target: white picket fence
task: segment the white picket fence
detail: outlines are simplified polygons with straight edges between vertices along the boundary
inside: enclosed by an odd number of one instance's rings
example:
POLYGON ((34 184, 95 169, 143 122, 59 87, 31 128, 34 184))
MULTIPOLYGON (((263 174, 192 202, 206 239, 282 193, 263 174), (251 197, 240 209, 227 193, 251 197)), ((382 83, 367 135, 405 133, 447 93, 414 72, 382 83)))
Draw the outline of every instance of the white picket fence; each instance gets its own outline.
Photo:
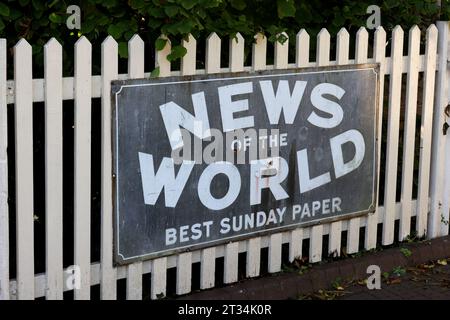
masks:
MULTIPOLYGON (((268 271, 274 273, 281 270, 282 244, 289 243, 289 260, 302 256, 302 241, 309 239, 309 258, 312 263, 322 261, 323 236, 329 235, 328 252, 340 254, 342 232, 347 231, 347 254, 375 248, 377 243, 377 224, 383 225, 381 244, 388 245, 411 234, 411 218, 416 217, 416 231, 419 236, 426 235, 431 238, 448 234, 450 183, 450 134, 443 135, 442 126, 447 119, 443 112, 449 101, 448 81, 450 76, 448 67, 449 27, 447 22, 439 22, 426 30, 425 54, 420 54, 421 31, 416 26, 409 31, 409 45, 407 55, 403 55, 404 31, 399 27, 393 28, 390 40, 382 28, 376 30, 373 45, 373 56, 369 57, 369 34, 363 27, 357 32, 355 59, 349 59, 350 35, 344 28, 337 34, 336 61, 330 61, 330 34, 325 28, 318 34, 315 63, 309 60, 310 37, 304 29, 299 32, 295 40, 295 63, 288 62, 288 42, 275 44, 274 65, 266 65, 267 39, 259 33, 252 49, 252 66, 244 66, 244 39, 239 35, 229 41, 229 67, 221 69, 220 62, 222 40, 213 33, 206 40, 205 70, 196 70, 196 40, 191 36, 182 43, 187 49, 179 71, 172 71, 166 57, 170 52, 170 41, 162 51, 156 51, 156 64, 160 69, 160 76, 232 72, 378 62, 381 66, 381 75, 389 75, 389 87, 384 204, 370 215, 251 239, 118 267, 113 266, 112 182, 111 177, 111 117, 110 80, 150 77, 144 70, 144 43, 137 34, 129 42, 128 74, 118 74, 118 45, 111 36, 101 46, 101 75, 91 75, 92 58, 90 42, 82 36, 75 45, 75 68, 73 77, 62 78, 62 47, 55 39, 50 40, 44 47, 45 79, 32 79, 32 50, 30 44, 21 39, 14 49, 14 68, 14 80, 6 80, 6 40, 0 39, 0 299, 33 299, 39 297, 60 300, 67 289, 63 265, 62 152, 62 100, 74 100, 75 125, 74 178, 74 262, 81 269, 81 288, 74 292, 74 299, 90 299, 90 286, 100 284, 101 299, 115 299, 117 295, 117 280, 126 278, 126 298, 142 299, 142 275, 151 272, 151 295, 153 299, 166 293, 168 268, 176 267, 176 293, 180 295, 191 292, 192 263, 201 262, 200 287, 206 289, 215 286, 215 258, 224 257, 224 284, 238 281, 238 254, 246 252, 246 277, 260 276, 261 248, 268 248, 268 271), (34 272, 33 203, 33 102, 45 102, 45 134, 46 272, 38 275, 34 272), (101 230, 101 262, 91 262, 90 212, 91 196, 91 98, 101 98, 102 115, 101 230), (16 279, 9 279, 8 193, 7 162, 7 104, 14 104, 14 113, 15 147, 15 168, 16 192, 16 279), (417 105, 418 107, 419 73, 423 73, 423 94, 420 139, 419 184, 417 199, 412 198, 417 105), (404 140, 402 167, 401 202, 396 202, 397 174, 399 159, 399 138, 404 140), (400 138, 401 96, 405 96, 404 136, 400 138), (365 227, 364 248, 359 248, 361 227, 365 227), (407 74, 406 90, 402 90, 402 74, 407 74), (394 233, 394 224, 397 219, 400 224, 399 234, 394 233), (391 53, 386 53, 387 40, 391 46, 391 53)), ((381 76, 379 122, 381 128, 383 116, 384 76, 381 76)), ((381 129, 378 143, 381 147, 381 129)))

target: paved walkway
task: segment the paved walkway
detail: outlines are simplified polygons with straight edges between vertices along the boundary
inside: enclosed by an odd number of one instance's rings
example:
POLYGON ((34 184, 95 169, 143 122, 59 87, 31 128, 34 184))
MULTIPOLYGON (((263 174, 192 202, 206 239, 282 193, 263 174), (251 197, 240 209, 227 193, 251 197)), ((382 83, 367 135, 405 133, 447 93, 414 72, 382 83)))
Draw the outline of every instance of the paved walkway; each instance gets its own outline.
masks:
POLYGON ((450 258, 446 259, 442 259, 429 263, 419 265, 415 267, 396 268, 388 274, 384 273, 380 289, 369 290, 364 280, 347 282, 343 281, 335 281, 330 287, 313 293, 299 296, 300 299, 314 299, 359 300, 450 300, 450 258))
POLYGON ((387 248, 379 252, 365 253, 360 256, 326 263, 316 264, 303 270, 304 267, 290 268, 280 274, 263 276, 256 279, 244 280, 235 284, 215 289, 196 292, 177 298, 185 300, 220 300, 224 299, 235 300, 253 299, 258 300, 311 299, 440 299, 450 300, 450 236, 416 243, 403 244, 399 247, 387 248), (368 290, 364 281, 368 277, 367 268, 372 265, 376 265, 380 267, 382 275, 381 290, 368 290))

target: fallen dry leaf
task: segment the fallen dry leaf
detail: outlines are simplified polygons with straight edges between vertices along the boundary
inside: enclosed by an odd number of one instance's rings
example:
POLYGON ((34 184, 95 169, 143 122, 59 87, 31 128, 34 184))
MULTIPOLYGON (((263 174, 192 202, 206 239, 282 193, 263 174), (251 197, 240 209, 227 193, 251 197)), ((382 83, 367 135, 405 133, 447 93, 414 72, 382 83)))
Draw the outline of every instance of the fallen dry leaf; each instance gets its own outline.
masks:
POLYGON ((447 260, 445 259, 440 259, 442 260, 438 260, 437 263, 444 266, 447 265, 447 260))

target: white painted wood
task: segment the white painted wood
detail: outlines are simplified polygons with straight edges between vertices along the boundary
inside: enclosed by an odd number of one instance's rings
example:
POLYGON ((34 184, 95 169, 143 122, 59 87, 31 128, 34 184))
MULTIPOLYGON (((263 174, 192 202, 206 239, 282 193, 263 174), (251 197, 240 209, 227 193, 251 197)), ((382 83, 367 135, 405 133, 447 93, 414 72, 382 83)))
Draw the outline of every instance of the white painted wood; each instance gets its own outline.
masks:
POLYGON ((263 70, 266 69, 266 63, 267 43, 267 39, 262 33, 258 33, 255 37, 255 41, 252 46, 252 63, 253 71, 263 70))
MULTIPOLYGON (((163 257, 152 260, 151 281, 151 299, 157 299, 158 296, 166 296, 167 268, 167 257, 163 257)), ((171 67, 170 63, 167 59, 167 55, 170 54, 171 48, 170 41, 168 40, 164 48, 160 51, 156 51, 155 58, 155 62, 156 66, 160 68, 159 76, 162 77, 169 76, 171 67)), ((161 35, 161 38, 167 39, 167 37, 161 35)))
POLYGON ((407 74, 406 100, 405 105, 405 116, 404 125, 403 148, 402 175, 401 197, 402 209, 402 215, 400 220, 399 241, 403 240, 410 234, 411 222, 411 209, 413 182, 415 138, 416 117, 417 109, 418 83, 418 64, 420 52, 420 30, 417 25, 409 30, 409 46, 408 50, 409 64, 409 70, 407 74))
POLYGON ((167 59, 167 55, 169 55, 171 51, 171 45, 170 41, 166 36, 162 35, 159 37, 163 39, 168 39, 163 49, 158 51, 159 50, 156 50, 155 57, 155 65, 158 69, 159 66, 159 76, 161 77, 170 76, 171 68, 170 60, 169 62, 167 59))
MULTIPOLYGON (((46 284, 46 280, 45 273, 35 274, 35 298, 45 296, 46 284)), ((91 285, 96 285, 100 283, 101 274, 100 269, 100 263, 91 263, 91 285)), ((117 280, 127 278, 127 266, 117 266, 117 280)), ((178 255, 167 256, 167 268, 173 268, 177 266, 178 260, 178 255)), ((10 295, 11 299, 16 299, 17 280, 10 280, 10 295)), ((224 257, 224 245, 215 246, 216 256, 218 258, 224 257)), ((194 251, 192 254, 192 263, 201 262, 201 251, 194 251)), ((282 243, 291 243, 291 232, 282 232, 282 243)), ((151 261, 144 261, 142 269, 144 273, 152 272, 151 267, 151 261)), ((380 206, 378 209, 378 223, 382 223, 384 219, 384 207, 380 206)), ((261 239, 261 247, 265 248, 269 246, 269 236, 264 236, 259 238, 261 239)), ((395 208, 396 212, 395 217, 396 220, 400 219, 401 213, 401 203, 397 202, 395 208)), ((297 230, 302 230, 302 239, 310 239, 310 230, 307 228, 297 230)), ((245 242, 239 242, 239 253, 246 252, 247 250, 247 246, 245 242)), ((414 199, 412 209, 412 217, 416 216, 416 202, 414 199)), ((330 233, 330 229, 325 225, 323 229, 323 234, 325 235, 330 233)), ((342 231, 347 231, 348 227, 348 223, 344 223, 342 226, 342 231)), ((366 220, 360 219, 361 227, 366 227, 366 220)), ((69 290, 65 285, 64 290, 65 291, 69 290)), ((67 274, 64 274, 66 281, 67 274)))
POLYGON ((283 32, 281 35, 286 39, 283 44, 278 41, 275 42, 274 57, 274 68, 277 69, 286 69, 288 66, 288 57, 289 43, 289 39, 287 33, 283 32))
POLYGON ((202 250, 201 255, 201 269, 200 288, 205 289, 212 288, 215 283, 215 267, 216 251, 216 247, 211 247, 202 250))
POLYGON ((47 291, 46 296, 47 300, 63 299, 63 249, 62 245, 63 241, 63 206, 62 202, 63 198, 62 187, 63 169, 62 154, 62 47, 54 37, 44 47, 45 96, 45 174, 46 234, 46 259, 47 291))
POLYGON ((152 262, 151 285, 151 299, 157 299, 158 297, 162 297, 166 296, 167 276, 167 260, 166 256, 161 258, 155 259, 152 262))
POLYGON ((238 262, 239 246, 239 242, 233 242, 225 245, 224 268, 224 283, 226 284, 230 283, 237 282, 238 278, 238 262))
MULTIPOLYGON (((368 52, 368 34, 367 30, 362 26, 358 31, 356 35, 356 42, 355 63, 362 64, 367 62, 368 52)), ((347 253, 352 254, 358 252, 359 247, 360 219, 360 217, 356 217, 349 220, 349 229, 347 235, 347 253)))
MULTIPOLYGON (((348 32, 344 27, 338 32, 337 37, 336 60, 339 65, 345 65, 349 63, 349 47, 350 37, 348 32)), ((342 221, 336 221, 330 224, 330 230, 329 245, 328 252, 332 257, 336 257, 340 255, 341 249, 341 239, 342 221)))
MULTIPOLYGON (((377 148, 381 151, 382 131, 383 108, 384 94, 384 78, 386 66, 386 33, 381 26, 376 29, 374 40, 374 60, 380 64, 379 77, 379 93, 378 112, 377 117, 378 125, 377 148)), ((366 223, 365 240, 364 246, 367 251, 375 248, 377 243, 377 227, 380 216, 381 217, 378 207, 378 202, 379 192, 377 192, 377 196, 375 200, 376 208, 375 212, 368 214, 366 223)), ((377 159, 377 172, 380 172, 381 152, 378 152, 377 159)), ((378 177, 377 181, 376 190, 379 190, 379 183, 380 179, 378 177)))
POLYGON ((349 50, 350 36, 348 32, 345 28, 341 28, 337 35, 336 54, 336 60, 339 65, 345 65, 349 63, 349 50))
POLYGON ((191 75, 195 74, 196 70, 196 40, 190 33, 187 40, 183 40, 182 43, 183 47, 187 49, 187 51, 186 55, 182 57, 181 62, 181 74, 184 75, 191 75))
POLYGON ((244 47, 245 43, 244 39, 240 33, 238 32, 235 37, 230 39, 230 51, 229 60, 230 72, 237 72, 244 71, 244 47))
MULTIPOLYGON (((140 37, 136 34, 129 40, 128 45, 128 72, 130 79, 137 78, 144 78, 144 43, 140 37)), ((142 262, 136 262, 128 266, 127 283, 127 300, 142 300, 142 262)))
MULTIPOLYGON (((33 102, 44 102, 44 79, 33 79, 33 102)), ((65 77, 63 80, 63 100, 74 100, 73 77, 65 77)), ((92 78, 92 98, 97 98, 101 97, 102 81, 100 75, 94 75, 92 78)), ((15 102, 14 93, 14 80, 8 80, 7 83, 8 88, 7 95, 7 103, 11 104, 15 102)), ((403 73, 406 73, 408 69, 408 56, 403 56, 400 66, 403 73)), ((391 57, 386 57, 385 61, 384 71, 388 76, 391 72, 391 57)), ((424 55, 421 55, 419 61, 419 72, 424 71, 424 55)), ((119 74, 118 79, 123 80, 129 79, 128 74, 119 74)), ((180 76, 180 71, 170 71, 169 76, 180 76)), ((313 62, 306 62, 305 67, 315 67, 317 63, 313 62)), ((197 69, 195 74, 202 75, 206 73, 204 69, 197 69)), ((297 67, 297 63, 289 63, 287 68, 293 68, 297 67)), ((242 71, 252 71, 252 66, 245 66, 242 71)), ((221 68, 220 72, 228 72, 231 70, 227 67, 221 68)), ((267 70, 273 70, 275 66, 271 65, 267 65, 267 70)), ((330 61, 331 66, 337 65, 337 61, 330 61)), ((370 58, 367 63, 373 63, 376 59, 370 58)), ((151 73, 146 71, 145 77, 150 77, 151 73)), ((354 59, 350 59, 349 64, 354 63, 354 59)))
POLYGON ((32 90, 32 47, 23 39, 18 42, 14 48, 14 71, 16 88, 15 95, 15 148, 16 192, 16 237, 17 267, 17 299, 33 299, 34 295, 34 251, 33 224, 34 220, 33 191, 33 141, 32 90))
POLYGON ((320 262, 322 259, 322 255, 323 229, 323 225, 315 225, 317 226, 313 226, 310 230, 310 242, 309 257, 309 261, 312 263, 320 262))
MULTIPOLYGON (((191 290, 192 262, 192 252, 185 252, 177 256, 177 274, 176 295, 188 294, 191 290)), ((192 35, 189 35, 188 40, 183 40, 182 44, 187 50, 186 56, 182 57, 181 64, 181 75, 191 75, 195 74, 196 70, 196 41, 192 35)))
POLYGON ((206 73, 219 73, 220 71, 221 44, 221 40, 215 32, 212 32, 208 37, 206 41, 206 54, 205 69, 206 73))
POLYGON ((449 92, 448 84, 450 76, 450 70, 448 67, 449 52, 448 54, 449 42, 449 23, 446 21, 438 21, 437 26, 439 34, 438 53, 438 70, 436 78, 436 87, 434 104, 432 144, 431 158, 430 191, 431 203, 427 234, 427 238, 434 238, 440 236, 443 226, 442 217, 448 216, 448 201, 443 200, 449 198, 448 194, 444 194, 444 176, 446 172, 445 163, 446 151, 445 145, 449 135, 444 136, 442 130, 444 124, 447 120, 444 113, 445 109, 449 102, 449 92), (446 208, 442 205, 446 203, 446 208))
POLYGON ((401 62, 403 51, 403 42, 404 34, 401 26, 396 26, 392 33, 392 47, 391 54, 392 72, 390 78, 390 82, 388 112, 387 147, 386 154, 386 165, 385 194, 384 198, 386 211, 385 218, 383 225, 382 240, 382 245, 389 245, 393 243, 394 239, 394 216, 395 212, 398 159, 399 122, 400 118, 401 86, 402 74, 400 68, 393 68, 401 62))
POLYGON ((348 221, 347 243, 347 252, 348 254, 352 254, 358 252, 359 246, 359 240, 360 222, 360 218, 356 217, 358 218, 353 218, 349 220, 348 221))
POLYGON ((176 293, 178 295, 188 294, 191 290, 192 266, 192 253, 188 252, 186 253, 182 253, 177 256, 177 270, 176 293))
POLYGON ((307 33, 305 29, 302 29, 297 33, 296 38, 296 67, 306 67, 309 63, 309 55, 310 41, 310 37, 308 33, 307 33))
POLYGON ((9 233, 8 184, 8 173, 7 150, 8 145, 7 126, 7 52, 7 43, 6 39, 0 39, 0 300, 9 300, 9 233))
POLYGON ((282 246, 282 234, 280 233, 275 233, 270 236, 269 255, 268 269, 269 273, 273 273, 282 271, 281 270, 282 246))
POLYGON ((142 262, 136 262, 128 265, 127 271, 126 294, 126 300, 142 300, 142 262))
POLYGON ((113 201, 112 190, 112 155, 111 100, 110 94, 111 90, 111 81, 117 79, 118 73, 118 43, 109 35, 103 42, 101 46, 101 58, 102 90, 102 106, 101 139, 102 148, 101 161, 102 165, 101 180, 101 271, 100 294, 102 300, 114 300, 117 296, 117 286, 116 281, 117 273, 113 265, 113 209, 112 205, 113 201))
POLYGON ((75 72, 74 76, 75 86, 75 94, 74 129, 75 127, 74 140, 75 147, 74 156, 74 220, 75 238, 74 263, 80 267, 81 286, 80 289, 74 289, 74 298, 77 300, 85 300, 90 299, 90 238, 91 182, 91 83, 91 43, 83 36, 75 43, 75 72))
MULTIPOLYGON (((329 65, 330 47, 330 34, 324 27, 317 36, 316 64, 318 66, 325 66, 329 65)), ((325 225, 316 225, 311 228, 311 230, 309 259, 311 263, 313 263, 321 261, 322 257, 323 229, 325 225)))
POLYGON ((292 262, 296 259, 302 257, 302 248, 303 232, 303 228, 299 228, 289 232, 289 261, 292 262))
POLYGON ((437 42, 438 32, 436 26, 432 25, 427 30, 427 38, 425 55, 427 63, 427 67, 424 73, 423 101, 422 110, 422 117, 420 143, 419 174, 418 199, 417 197, 418 207, 418 211, 416 219, 416 229, 418 237, 426 235, 427 231, 428 202, 429 192, 430 166, 433 120, 433 100, 430 98, 433 96, 435 88, 435 78, 436 70, 435 65, 437 50, 437 42))
POLYGON ((330 64, 330 35, 327 29, 323 28, 319 33, 317 36, 317 42, 316 61, 316 65, 319 66, 326 66, 330 64))
POLYGON ((328 251, 330 256, 332 257, 336 257, 340 256, 341 252, 341 247, 342 227, 342 223, 341 221, 338 221, 331 223, 330 227, 329 246, 328 251))
POLYGON ((252 238, 247 241, 247 246, 246 269, 246 276, 249 277, 254 277, 259 276, 260 272, 261 246, 261 238, 259 237, 254 237, 256 238, 252 238))

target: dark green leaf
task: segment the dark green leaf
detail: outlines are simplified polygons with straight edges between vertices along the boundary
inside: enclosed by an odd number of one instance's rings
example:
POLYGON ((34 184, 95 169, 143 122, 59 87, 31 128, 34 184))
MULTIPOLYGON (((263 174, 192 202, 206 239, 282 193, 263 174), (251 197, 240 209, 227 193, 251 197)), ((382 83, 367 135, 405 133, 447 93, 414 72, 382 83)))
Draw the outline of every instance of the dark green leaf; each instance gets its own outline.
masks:
POLYGON ((285 17, 295 17, 296 8, 293 0, 277 0, 278 17, 281 19, 285 17))
POLYGON ((7 17, 10 15, 10 11, 9 7, 5 4, 0 2, 0 15, 7 17))
POLYGON ((246 4, 245 0, 231 0, 230 3, 232 7, 238 10, 242 10, 246 8, 247 5, 246 4))
POLYGON ((176 15, 179 11, 179 8, 176 6, 166 6, 164 10, 167 15, 167 16, 172 17, 176 15))
POLYGON ((186 48, 180 45, 179 45, 172 47, 171 52, 167 57, 168 62, 169 61, 173 61, 178 59, 184 56, 187 52, 186 48))
POLYGON ((158 38, 155 42, 155 46, 156 50, 160 51, 160 50, 164 49, 165 46, 167 42, 167 39, 158 38))

